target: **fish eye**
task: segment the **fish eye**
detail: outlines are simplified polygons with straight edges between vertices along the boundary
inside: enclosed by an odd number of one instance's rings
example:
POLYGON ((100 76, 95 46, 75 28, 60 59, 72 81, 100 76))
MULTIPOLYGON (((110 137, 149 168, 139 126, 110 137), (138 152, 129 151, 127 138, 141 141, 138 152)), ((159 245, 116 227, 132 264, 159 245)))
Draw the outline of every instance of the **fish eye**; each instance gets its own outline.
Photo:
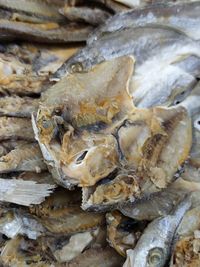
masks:
POLYGON ((200 117, 198 118, 194 121, 194 127, 198 130, 200 131, 200 117))
POLYGON ((49 120, 44 119, 42 122, 42 125, 44 129, 47 129, 51 127, 52 125, 51 121, 49 120))
POLYGON ((150 266, 155 267, 159 266, 163 259, 164 253, 163 254, 163 249, 161 248, 154 248, 150 250, 148 256, 148 262, 150 266))
POLYGON ((70 72, 73 73, 79 73, 83 72, 83 67, 82 63, 78 62, 74 63, 72 63, 70 67, 70 72))

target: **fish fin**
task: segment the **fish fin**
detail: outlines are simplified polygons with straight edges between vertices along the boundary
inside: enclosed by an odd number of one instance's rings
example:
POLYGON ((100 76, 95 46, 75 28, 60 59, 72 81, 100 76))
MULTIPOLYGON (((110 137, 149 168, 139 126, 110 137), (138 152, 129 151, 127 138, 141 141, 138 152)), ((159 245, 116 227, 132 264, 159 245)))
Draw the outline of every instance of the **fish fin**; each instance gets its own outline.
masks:
POLYGON ((30 206, 32 204, 39 204, 48 196, 52 193, 54 188, 55 188, 55 185, 45 184, 38 184, 34 181, 27 181, 20 179, 21 180, 13 179, 4 179, 0 178, 0 201, 14 203, 26 206, 30 206))

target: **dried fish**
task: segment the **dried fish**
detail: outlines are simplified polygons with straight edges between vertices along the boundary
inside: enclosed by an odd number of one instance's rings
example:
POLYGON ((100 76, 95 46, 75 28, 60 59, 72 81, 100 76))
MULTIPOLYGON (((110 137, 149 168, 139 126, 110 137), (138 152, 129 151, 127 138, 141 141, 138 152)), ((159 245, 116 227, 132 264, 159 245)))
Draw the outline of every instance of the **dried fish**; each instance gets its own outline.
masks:
MULTIPOLYGON (((4 19, 0 19, 0 32, 1 34, 5 33, 12 37, 15 40, 21 40, 34 41, 42 43, 58 43, 81 42, 87 40, 88 34, 94 29, 90 26, 81 25, 83 26, 69 24, 64 26, 59 26, 58 24, 54 23, 33 24, 24 22, 16 22, 4 19)), ((1 40, 3 40, 3 36, 1 36, 1 40)))
POLYGON ((126 250, 134 248, 142 233, 147 224, 146 222, 138 222, 124 216, 117 211, 116 211, 111 212, 106 214, 107 228, 108 241, 111 246, 121 255, 125 257, 126 255, 126 250))
POLYGON ((24 172, 20 173, 17 177, 14 178, 19 179, 21 179, 27 181, 34 181, 40 184, 40 183, 43 184, 47 183, 56 186, 51 174, 49 172, 45 171, 39 173, 33 172, 27 171, 29 172, 24 172))
MULTIPOLYGON (((57 188, 53 194, 48 197, 45 201, 38 205, 34 205, 30 207, 29 208, 29 212, 34 215, 38 217, 47 218, 51 217, 56 219, 60 216, 64 216, 69 213, 70 208, 72 211, 73 207, 75 207, 80 206, 81 202, 81 197, 80 190, 77 189, 72 191, 61 189, 63 188, 57 188)), ((23 175, 21 179, 24 179, 23 175)))
POLYGON ((69 75, 54 86, 49 88, 47 92, 43 94, 40 108, 36 116, 33 116, 33 128, 35 132, 36 138, 39 142, 43 155, 50 167, 53 175, 58 182, 64 186, 69 188, 76 184, 81 185, 92 185, 116 169, 117 165, 118 151, 117 141, 109 131, 109 127, 118 120, 120 120, 133 110, 133 104, 128 91, 128 86, 130 78, 132 74, 134 60, 130 57, 123 57, 96 66, 91 72, 69 75), (60 138, 60 142, 57 141, 56 136, 60 138), (89 88, 93 88, 92 92, 89 88), (98 81, 96 77, 99 77, 98 81))
MULTIPOLYGON (((108 20, 101 26, 97 28, 94 32, 92 32, 90 37, 88 38, 87 43, 90 44, 101 38, 103 36, 113 32, 129 28, 135 28, 139 26, 144 26, 149 24, 153 25, 158 24, 167 25, 175 28, 185 33, 192 38, 196 40, 200 40, 200 30, 199 32, 200 20, 198 16, 200 9, 200 1, 189 2, 191 1, 184 2, 180 1, 181 2, 177 4, 167 5, 151 5, 144 8, 131 10, 122 13, 118 13, 114 16, 108 20)), ((134 5, 134 1, 130 1, 133 5, 134 5)))
POLYGON ((29 17, 34 16, 38 17, 44 19, 42 20, 55 21, 62 22, 64 19, 62 15, 58 13, 58 6, 56 9, 56 6, 51 4, 51 5, 48 4, 44 1, 36 0, 38 1, 24 0, 20 0, 16 2, 5 0, 1 0, 0 3, 0 7, 3 8, 13 11, 15 11, 23 13, 29 15, 29 17))
POLYGON ((0 87, 1 85, 0 91, 1 95, 13 94, 26 95, 31 95, 40 93, 43 89, 44 86, 47 81, 47 78, 38 76, 32 72, 31 65, 24 63, 23 64, 20 60, 13 56, 7 55, 2 55, 1 53, 0 58, 0 87))
POLYGON ((28 118, 0 117, 0 140, 14 139, 15 140, 19 139, 22 140, 34 141, 35 140, 34 135, 32 128, 31 122, 28 118))
POLYGON ((200 246, 199 237, 195 238, 192 234, 191 236, 184 237, 179 240, 174 248, 174 250, 173 254, 171 258, 170 265, 168 266, 173 267, 198 267, 200 263, 199 256, 200 256, 199 249, 200 246))
POLYGON ((32 204, 39 204, 43 201, 45 197, 49 196, 52 191, 55 187, 54 185, 46 184, 37 184, 36 182, 32 181, 26 181, 18 179, 4 179, 0 178, 0 201, 7 202, 15 203, 20 205, 29 206, 32 204))
POLYGON ((139 27, 132 29, 125 29, 121 31, 116 31, 102 37, 95 42, 82 49, 74 56, 65 62, 57 71, 53 76, 51 80, 58 80, 64 76, 68 72, 86 71, 90 69, 95 65, 103 61, 108 60, 125 55, 133 55, 136 61, 136 69, 133 77, 137 77, 144 72, 144 70, 149 72, 157 66, 157 64, 164 65, 168 64, 177 59, 177 57, 183 54, 195 55, 199 55, 200 47, 199 43, 191 39, 181 32, 166 26, 148 25, 144 27, 139 27))
POLYGON ((200 111, 200 85, 199 82, 192 92, 188 95, 186 99, 182 101, 179 105, 185 106, 190 114, 190 115, 192 119, 193 131, 192 148, 191 146, 190 156, 187 162, 184 167, 184 171, 182 175, 182 178, 189 181, 200 182, 199 176, 200 160, 200 155, 199 151, 200 147, 200 129, 199 125, 200 111))
POLYGON ((82 205, 83 209, 98 210, 103 210, 115 207, 120 203, 131 201, 131 202, 149 195, 167 187, 171 183, 176 172, 189 156, 192 139, 191 121, 185 109, 181 107, 164 108, 158 107, 151 109, 138 109, 125 120, 117 130, 117 138, 122 157, 120 160, 122 171, 111 179, 107 179, 102 183, 97 184, 92 187, 83 187, 83 201, 82 205), (180 134, 183 138, 179 138, 180 134))
POLYGON ((12 96, 8 96, 6 97, 1 97, 0 100, 0 115, 5 116, 24 117, 29 117, 30 119, 32 112, 36 111, 39 105, 39 103, 38 99, 31 98, 29 97, 24 97, 12 96))
POLYGON ((90 24, 95 25, 101 24, 102 23, 111 16, 110 13, 103 10, 97 8, 81 7, 70 7, 67 5, 65 5, 63 9, 60 10, 61 14, 62 14, 67 17, 70 21, 83 21, 90 24))
POLYGON ((186 267, 193 266, 198 266, 200 262, 199 259, 199 245, 200 245, 199 241, 200 219, 199 220, 200 212, 200 206, 198 206, 188 211, 184 216, 182 221, 179 226, 177 230, 177 234, 174 245, 171 259, 170 263, 170 267, 175 267, 182 266, 186 267))
POLYGON ((3 264, 3 266, 7 266, 11 267, 13 266, 20 267, 24 267, 28 266, 33 267, 51 267, 55 262, 52 255, 52 257, 49 257, 49 254, 47 248, 40 241, 36 240, 35 241, 31 240, 32 241, 26 239, 21 236, 17 236, 17 237, 7 241, 5 246, 2 250, 1 255, 1 260, 3 264))
POLYGON ((94 230, 96 231, 87 231, 82 233, 78 233, 71 236, 67 244, 65 245, 60 249, 56 250, 53 254, 58 262, 68 262, 72 260, 78 256, 93 242, 95 238, 98 233, 98 229, 94 230))
POLYGON ((14 238, 18 235, 24 235, 31 239, 36 239, 44 233, 45 231, 41 224, 38 223, 37 220, 26 214, 21 214, 18 212, 9 211, 1 215, 0 224, 0 232, 10 238, 14 238))
POLYGON ((85 267, 91 266, 89 267, 97 267, 95 266, 102 267, 121 267, 124 261, 122 257, 117 254, 112 248, 108 247, 101 249, 89 249, 84 252, 69 263, 65 266, 68 267, 76 267, 80 266, 85 267))
POLYGON ((118 208, 124 215, 137 220, 152 220, 160 216, 164 216, 169 214, 181 200, 185 195, 191 193, 192 206, 196 206, 199 202, 198 196, 200 188, 200 184, 196 182, 186 181, 181 178, 179 178, 165 189, 160 192, 153 194, 146 199, 142 199, 137 201, 133 204, 134 203, 118 204, 118 208))
POLYGON ((46 164, 44 163, 40 149, 38 145, 34 143, 32 143, 28 144, 22 145, 13 150, 12 150, 6 155, 0 158, 0 173, 14 172, 21 171, 32 171, 39 172, 43 171, 47 169, 46 164))
POLYGON ((134 250, 127 250, 127 260, 123 266, 129 267, 134 267, 138 266, 142 267, 151 266, 151 265, 160 267, 164 266, 166 262, 169 257, 171 247, 175 232, 183 217, 185 213, 190 207, 191 204, 189 198, 187 198, 180 203, 172 214, 156 219, 149 224, 140 238, 134 250))
POLYGON ((186 236, 190 236, 194 234, 195 231, 200 229, 200 218, 199 220, 200 212, 200 206, 198 205, 192 209, 188 211, 187 211, 182 220, 177 230, 177 235, 179 236, 175 239, 177 239, 180 237, 186 236), (191 223, 188 223, 189 222, 191 223))
POLYGON ((10 151, 28 143, 28 141, 18 140, 8 140, 4 141, 1 141, 0 144, 0 157, 1 157, 9 153, 10 151))
POLYGON ((64 210, 64 212, 60 212, 58 209, 58 212, 53 212, 53 216, 51 218, 51 212, 49 217, 43 217, 39 219, 39 222, 50 232, 54 234, 71 234, 75 233, 88 231, 88 230, 96 228, 99 226, 104 224, 104 215, 102 214, 96 214, 82 211, 79 205, 69 207, 61 210, 64 210))
POLYGON ((131 87, 133 98, 134 103, 137 107, 144 108, 161 105, 169 105, 173 103, 173 102, 177 103, 177 96, 189 93, 194 87, 197 83, 197 79, 200 73, 200 57, 191 55, 184 55, 181 59, 181 57, 171 59, 171 61, 166 61, 164 65, 161 59, 157 63, 155 59, 151 61, 147 62, 137 69, 137 74, 133 76, 132 81, 131 87), (151 64, 152 69, 149 71, 147 70, 151 64), (156 74, 160 68, 159 77, 156 74))

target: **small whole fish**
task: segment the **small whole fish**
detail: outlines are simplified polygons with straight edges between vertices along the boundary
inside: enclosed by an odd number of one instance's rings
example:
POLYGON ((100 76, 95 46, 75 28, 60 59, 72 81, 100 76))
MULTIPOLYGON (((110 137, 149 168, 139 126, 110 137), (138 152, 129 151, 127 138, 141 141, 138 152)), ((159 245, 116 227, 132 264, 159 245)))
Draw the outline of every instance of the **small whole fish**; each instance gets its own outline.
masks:
POLYGON ((39 103, 38 99, 36 99, 28 97, 22 97, 24 98, 17 96, 6 96, 0 98, 0 116, 5 116, 22 117, 26 117, 31 118, 31 113, 36 111, 39 105, 39 103))
POLYGON ((187 197, 178 205, 172 214, 156 219, 149 224, 140 238, 134 250, 127 250, 127 259, 123 266, 124 267, 150 267, 154 266, 159 267, 163 267, 168 259, 170 255, 171 247, 174 237, 176 231, 186 211, 190 209, 191 203, 188 197, 187 197))
POLYGON ((39 0, 34 1, 30 0, 18 0, 17 2, 13 1, 5 0, 0 0, 0 7, 6 9, 16 12, 20 12, 29 15, 29 17, 33 16, 34 17, 38 17, 44 20, 61 22, 64 21, 64 17, 58 12, 58 6, 52 4, 52 2, 50 6, 47 2, 39 0))
POLYGON ((6 140, 10 139, 17 140, 17 139, 29 141, 35 141, 34 135, 30 119, 26 118, 22 118, 8 117, 2 116, 4 117, 0 117, 0 140, 6 140))
POLYGON ((95 42, 88 45, 64 63, 55 73, 50 79, 56 81, 63 77, 66 73, 81 72, 87 71, 95 65, 107 60, 111 60, 111 59, 126 55, 131 55, 135 57, 136 65, 134 76, 141 73, 144 75, 144 70, 150 72, 158 64, 170 64, 178 55, 185 54, 191 54, 200 55, 200 47, 199 43, 191 39, 187 36, 176 29, 164 26, 146 25, 148 26, 125 29, 121 31, 116 31, 102 37, 95 42))
MULTIPOLYGON (((54 23, 34 24, 23 22, 16 22, 4 19, 0 19, 0 32, 1 34, 5 33, 14 39, 21 40, 26 40, 30 41, 30 40, 42 43, 59 43, 80 42, 85 41, 93 28, 91 26, 87 26, 81 25, 83 26, 69 24, 64 26, 60 26, 54 23)), ((1 36, 0 40, 3 40, 3 36, 1 36)))
POLYGON ((200 1, 196 1, 192 2, 188 1, 184 3, 181 0, 178 4, 164 5, 153 5, 148 7, 130 10, 126 12, 118 13, 92 32, 90 36, 87 40, 87 44, 90 44, 101 38, 102 36, 110 34, 111 32, 120 31, 129 28, 135 28, 139 26, 144 26, 149 24, 154 25, 166 25, 182 31, 195 40, 200 40, 200 19, 198 15, 200 11, 200 1))
POLYGON ((69 7, 67 4, 65 7, 60 10, 61 14, 62 14, 67 17, 70 21, 83 21, 90 24, 95 25, 101 24, 111 16, 110 13, 103 10, 97 8, 81 7, 69 7))
POLYGON ((46 165, 43 160, 41 151, 37 143, 30 143, 28 144, 22 145, 10 151, 9 153, 5 155, 0 158, 0 173, 16 172, 23 171, 32 171, 39 172, 43 171, 47 169, 46 165))

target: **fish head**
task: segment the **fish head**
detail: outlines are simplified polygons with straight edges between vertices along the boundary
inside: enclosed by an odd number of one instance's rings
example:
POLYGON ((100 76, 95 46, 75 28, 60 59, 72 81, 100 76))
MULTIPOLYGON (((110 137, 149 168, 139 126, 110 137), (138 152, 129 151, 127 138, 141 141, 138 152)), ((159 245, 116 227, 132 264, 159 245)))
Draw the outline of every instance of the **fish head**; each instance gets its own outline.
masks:
POLYGON ((139 267, 137 266, 144 267, 160 267, 164 266, 166 259, 166 253, 164 249, 155 244, 151 244, 146 242, 147 244, 142 247, 140 247, 140 250, 128 250, 127 253, 127 259, 125 264, 124 267, 129 267, 127 266, 135 267, 139 267))
POLYGON ((88 134, 88 132, 84 132, 82 136, 74 136, 70 138, 66 133, 63 139, 62 149, 61 154, 61 162, 64 173, 69 177, 73 177, 77 181, 80 186, 92 186, 101 179, 105 177, 115 170, 118 164, 118 158, 117 143, 115 139, 112 135, 96 134, 88 134))
POLYGON ((54 74, 51 78, 52 81, 58 81, 63 77, 68 74, 81 73, 87 72, 92 68, 92 64, 91 60, 89 56, 86 56, 85 49, 84 47, 82 50, 80 50, 74 55, 67 60, 54 74))
POLYGON ((131 57, 121 57, 95 66, 90 72, 81 73, 81 69, 77 72, 71 73, 62 79, 43 93, 38 112, 33 125, 44 157, 54 177, 61 183, 62 180, 69 181, 69 184, 81 186, 93 186, 100 180, 106 177, 116 169, 119 164, 119 150, 117 141, 114 133, 116 128, 134 108, 133 102, 129 92, 129 82, 132 76, 134 64, 134 59, 131 57))

